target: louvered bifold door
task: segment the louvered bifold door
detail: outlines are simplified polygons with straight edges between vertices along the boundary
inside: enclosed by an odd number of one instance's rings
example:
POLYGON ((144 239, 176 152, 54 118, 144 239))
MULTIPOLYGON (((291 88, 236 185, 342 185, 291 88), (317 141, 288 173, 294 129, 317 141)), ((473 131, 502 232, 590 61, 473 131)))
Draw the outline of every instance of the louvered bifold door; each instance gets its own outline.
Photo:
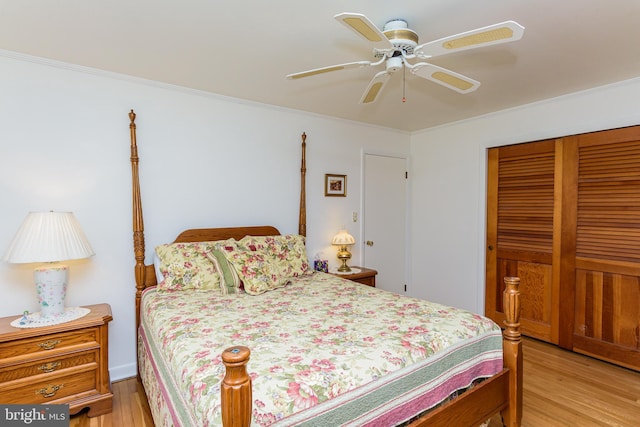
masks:
POLYGON ((518 276, 521 280, 521 324, 523 333, 548 341, 552 340, 552 270, 556 141, 543 141, 489 149, 488 154, 486 281, 485 314, 499 324, 503 324, 504 316, 502 308, 503 277, 508 276, 518 276))
POLYGON ((593 355, 636 369, 640 369, 640 127, 632 127, 578 136, 578 193, 576 247, 576 290, 573 346, 574 350, 593 355))

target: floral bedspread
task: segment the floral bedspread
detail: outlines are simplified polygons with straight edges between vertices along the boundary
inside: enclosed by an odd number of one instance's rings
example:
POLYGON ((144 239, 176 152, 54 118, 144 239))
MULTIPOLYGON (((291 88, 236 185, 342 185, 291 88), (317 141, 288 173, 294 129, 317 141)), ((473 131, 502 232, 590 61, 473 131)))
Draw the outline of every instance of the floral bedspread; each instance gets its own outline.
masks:
POLYGON ((248 368, 253 384, 253 425, 394 425, 441 401, 454 391, 468 386, 477 378, 490 376, 502 370, 502 345, 500 328, 487 318, 466 311, 394 294, 322 273, 296 279, 287 286, 256 296, 245 294, 222 295, 204 291, 161 292, 153 289, 144 294, 139 345, 148 358, 140 362, 144 377, 161 375, 161 379, 146 378, 150 403, 157 425, 207 426, 221 425, 220 386, 225 371, 220 355, 225 348, 235 345, 245 345, 252 351, 248 368), (156 397, 165 402, 153 402, 156 397))

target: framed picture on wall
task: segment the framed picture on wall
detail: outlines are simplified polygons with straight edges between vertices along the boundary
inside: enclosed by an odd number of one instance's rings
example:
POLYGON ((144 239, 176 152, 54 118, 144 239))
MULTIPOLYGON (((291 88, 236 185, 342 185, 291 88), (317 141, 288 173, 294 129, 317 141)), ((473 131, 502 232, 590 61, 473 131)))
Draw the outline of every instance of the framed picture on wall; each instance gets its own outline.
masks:
POLYGON ((330 174, 325 174, 325 196, 346 197, 347 175, 330 174))

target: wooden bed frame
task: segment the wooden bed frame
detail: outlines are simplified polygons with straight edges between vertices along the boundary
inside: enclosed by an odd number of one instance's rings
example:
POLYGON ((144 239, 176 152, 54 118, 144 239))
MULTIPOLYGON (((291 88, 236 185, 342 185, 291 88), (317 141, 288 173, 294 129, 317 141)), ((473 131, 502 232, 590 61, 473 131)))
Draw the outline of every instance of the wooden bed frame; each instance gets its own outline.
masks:
MULTIPOLYGON (((488 420, 499 411, 502 416, 503 424, 508 427, 520 427, 522 415, 522 389, 523 359, 520 326, 520 306, 519 277, 505 277, 504 305, 505 321, 503 336, 503 370, 456 398, 427 413, 410 424, 411 427, 422 426, 477 426, 488 420)), ((226 368, 226 374, 221 387, 221 401, 223 425, 227 427, 245 427, 251 424, 252 412, 251 381, 245 368, 250 356, 250 349, 242 346, 227 348, 221 355, 226 368)), ((133 244, 135 261, 136 301, 136 332, 140 322, 140 308, 142 291, 157 284, 154 266, 145 264, 144 226, 139 178, 139 162, 136 137, 135 113, 132 109, 129 115, 130 120, 133 209, 133 244)), ((186 230, 176 237, 175 242, 215 241, 231 238, 240 239, 247 235, 278 235, 280 231, 270 226, 253 226, 249 227, 214 228, 186 230)), ((301 189, 300 193, 299 234, 306 236, 306 193, 305 186, 306 164, 306 135, 302 133, 301 189)))

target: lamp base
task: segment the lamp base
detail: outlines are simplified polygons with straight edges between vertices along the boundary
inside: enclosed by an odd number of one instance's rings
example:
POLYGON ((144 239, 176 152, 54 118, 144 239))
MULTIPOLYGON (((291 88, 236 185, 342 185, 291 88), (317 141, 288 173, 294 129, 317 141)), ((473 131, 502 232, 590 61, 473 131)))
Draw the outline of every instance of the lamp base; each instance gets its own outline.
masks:
POLYGON ((338 272, 350 272, 351 268, 347 265, 347 262, 351 257, 352 256, 348 249, 346 245, 342 245, 339 250, 337 254, 337 258, 342 262, 341 266, 338 268, 338 272))
POLYGON ((67 265, 57 264, 52 264, 37 268, 34 270, 34 276, 38 300, 41 310, 41 316, 44 318, 54 318, 62 315, 65 310, 65 301, 67 284, 68 270, 67 265))
POLYGON ((346 264, 346 260, 343 260, 343 264, 339 267, 337 271, 340 272, 344 273, 347 272, 351 272, 351 268, 346 264))

